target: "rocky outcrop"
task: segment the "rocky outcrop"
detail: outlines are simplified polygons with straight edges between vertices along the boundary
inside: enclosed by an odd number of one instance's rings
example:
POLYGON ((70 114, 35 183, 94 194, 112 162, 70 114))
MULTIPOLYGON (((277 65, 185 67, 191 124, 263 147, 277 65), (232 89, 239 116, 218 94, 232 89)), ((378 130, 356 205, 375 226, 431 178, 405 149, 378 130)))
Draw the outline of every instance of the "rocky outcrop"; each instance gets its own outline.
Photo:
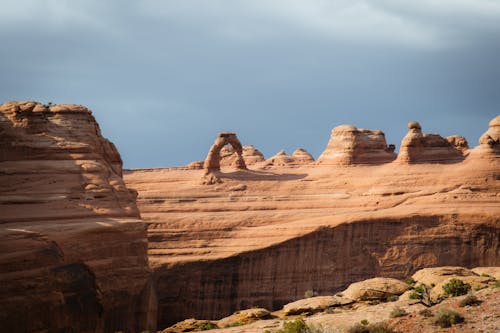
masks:
MULTIPOLYGON (((221 149, 220 156, 221 157, 220 164, 221 167, 236 167, 238 162, 238 155, 234 147, 230 145, 226 145, 221 149)), ((241 155, 245 163, 245 165, 249 166, 264 161, 264 155, 257 149, 253 146, 243 146, 242 153, 241 155)))
POLYGON ((292 155, 288 155, 284 150, 279 151, 277 154, 266 160, 264 164, 265 166, 280 167, 293 167, 305 165, 310 164, 314 162, 314 158, 304 149, 300 148, 293 151, 292 155))
POLYGON ((480 137, 479 142, 480 145, 471 151, 471 157, 480 159, 487 158, 498 158, 500 155, 500 116, 497 116, 489 122, 489 127, 487 131, 480 137))
POLYGON ((409 132, 402 140, 397 160, 401 163, 451 163, 460 161, 464 159, 464 153, 467 145, 461 137, 452 137, 446 139, 437 134, 426 134, 422 132, 420 124, 415 121, 411 121, 408 125, 409 132))
POLYGON ((292 156, 295 162, 295 164, 304 165, 311 163, 315 161, 312 155, 306 150, 302 148, 298 148, 293 152, 291 156, 292 156))
POLYGON ((370 164, 378 164, 390 162, 396 158, 394 151, 394 146, 387 146, 384 132, 376 130, 359 129, 351 125, 341 125, 333 129, 327 146, 325 150, 320 156, 317 161, 318 164, 333 165, 370 164))
POLYGON ((235 133, 223 132, 224 133, 219 133, 214 143, 211 147, 208 153, 204 163, 204 168, 206 173, 208 173, 220 170, 220 161, 222 156, 221 152, 225 154, 225 156, 231 155, 233 153, 223 149, 226 145, 230 145, 234 150, 237 156, 232 166, 233 166, 237 169, 246 169, 246 165, 242 155, 243 155, 243 148, 240 142, 235 133))
POLYGON ((399 296, 409 289, 408 284, 393 278, 384 278, 378 277, 358 282, 352 283, 346 290, 342 292, 343 296, 356 301, 383 300, 393 296, 399 296))
POLYGON ((34 332, 41 331, 113 332, 122 330, 129 332, 155 328, 155 292, 150 283, 147 257, 146 226, 140 219, 135 200, 137 192, 127 189, 122 179, 122 162, 115 146, 101 135, 98 125, 88 109, 79 105, 44 105, 34 102, 10 102, 0 106, 0 265, 1 269, 0 280, 0 331, 34 332))
POLYGON ((344 290, 350 283, 378 276, 404 279, 423 267, 457 265, 469 267, 498 265, 500 256, 500 217, 498 172, 500 161, 495 155, 484 155, 480 158, 471 158, 473 149, 465 161, 454 163, 400 163, 362 164, 347 168, 342 165, 317 165, 254 167, 247 171, 226 173, 221 184, 213 186, 201 186, 196 183, 200 176, 200 170, 130 171, 125 174, 126 183, 139 191, 138 203, 143 217, 149 224, 149 257, 158 290, 160 328, 189 317, 218 319, 235 311, 257 305, 273 311, 302 297, 307 290, 314 290, 323 296, 344 290))

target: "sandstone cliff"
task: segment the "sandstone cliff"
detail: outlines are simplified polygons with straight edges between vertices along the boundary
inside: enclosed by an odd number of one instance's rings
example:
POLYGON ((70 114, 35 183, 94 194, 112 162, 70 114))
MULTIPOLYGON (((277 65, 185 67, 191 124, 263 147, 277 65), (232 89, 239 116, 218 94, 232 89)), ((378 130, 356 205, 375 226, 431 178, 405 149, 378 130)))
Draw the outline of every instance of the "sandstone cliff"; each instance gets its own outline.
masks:
POLYGON ((0 279, 0 330, 14 332, 57 331, 94 332, 136 331, 155 327, 155 295, 150 283, 147 256, 146 226, 140 219, 135 202, 136 192, 127 189, 122 179, 122 161, 114 145, 103 137, 95 120, 87 108, 77 105, 57 105, 47 106, 34 102, 10 102, 0 106, 0 264, 1 268, 0 279))
MULTIPOLYGON (((440 265, 493 266, 500 264, 500 180, 500 160, 494 139, 488 141, 457 160, 452 155, 451 163, 418 163, 402 164, 397 161, 372 165, 365 162, 350 168, 334 164, 306 165, 294 168, 286 166, 261 169, 256 166, 244 171, 219 173, 223 183, 212 186, 199 186, 202 170, 184 170, 168 169, 125 172, 125 182, 139 191, 138 203, 143 217, 148 223, 149 255, 159 296, 159 317, 160 328, 189 317, 213 319, 228 315, 235 310, 257 306, 275 309, 304 295, 305 291, 313 289, 321 294, 330 294, 343 288, 353 281, 379 276, 403 278, 421 268, 440 265)), ((382 156, 395 157, 380 144, 373 154, 380 163, 382 156)))

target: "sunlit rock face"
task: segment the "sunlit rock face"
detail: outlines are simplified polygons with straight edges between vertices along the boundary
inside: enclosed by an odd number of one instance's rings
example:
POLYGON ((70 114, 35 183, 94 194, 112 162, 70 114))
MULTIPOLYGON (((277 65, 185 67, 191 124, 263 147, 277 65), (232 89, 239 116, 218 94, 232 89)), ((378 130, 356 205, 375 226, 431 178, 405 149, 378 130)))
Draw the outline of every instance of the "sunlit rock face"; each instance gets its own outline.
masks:
POLYGON ((146 225, 141 221, 135 200, 138 193, 127 188, 122 180, 122 161, 114 145, 102 136, 98 126, 89 109, 79 105, 46 105, 30 102, 11 102, 0 105, 0 264, 1 268, 0 281, 0 326, 3 331, 19 332, 56 331, 94 332, 137 331, 154 328, 156 324, 156 307, 154 291, 150 283, 147 254, 146 225))

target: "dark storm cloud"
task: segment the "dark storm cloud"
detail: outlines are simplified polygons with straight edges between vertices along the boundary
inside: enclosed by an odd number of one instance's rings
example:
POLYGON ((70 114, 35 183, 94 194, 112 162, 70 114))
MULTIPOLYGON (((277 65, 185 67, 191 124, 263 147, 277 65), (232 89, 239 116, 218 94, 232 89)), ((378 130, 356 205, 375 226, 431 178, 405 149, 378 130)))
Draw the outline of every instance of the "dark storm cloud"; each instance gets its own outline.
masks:
POLYGON ((418 119, 426 132, 437 132, 443 135, 462 134, 474 145, 490 119, 500 111, 500 3, 486 0, 462 1, 450 0, 409 2, 384 0, 366 1, 321 1, 265 0, 243 1, 216 0, 194 1, 9 1, 3 4, 0 14, 0 100, 24 99, 85 104, 92 109, 106 136, 117 144, 127 167, 139 167, 177 165, 203 158, 217 131, 232 130, 237 132, 244 144, 254 144, 268 156, 283 148, 289 151, 302 146, 317 156, 325 148, 331 128, 343 123, 351 123, 361 127, 385 130, 389 142, 398 144, 406 131, 406 122, 418 119))

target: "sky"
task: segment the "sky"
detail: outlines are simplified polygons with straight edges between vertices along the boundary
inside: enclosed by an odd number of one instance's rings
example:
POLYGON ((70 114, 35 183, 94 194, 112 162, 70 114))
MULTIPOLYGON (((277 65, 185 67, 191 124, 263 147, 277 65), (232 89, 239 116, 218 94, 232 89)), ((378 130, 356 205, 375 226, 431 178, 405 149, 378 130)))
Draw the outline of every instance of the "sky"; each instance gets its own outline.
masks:
POLYGON ((0 103, 12 100, 36 100, 42 102, 82 104, 91 109, 101 128, 103 135, 115 143, 121 153, 125 168, 177 166, 204 159, 218 132, 235 131, 243 145, 253 145, 269 157, 284 148, 290 154, 297 148, 305 148, 317 158, 325 148, 332 129, 342 124, 385 131, 387 142, 399 146, 410 120, 419 120, 425 133, 438 133, 444 136, 458 134, 466 137, 470 146, 476 146, 490 119, 500 114, 500 0, 425 0, 413 1, 391 0, 135 0, 2 0, 0 15, 0 103))

